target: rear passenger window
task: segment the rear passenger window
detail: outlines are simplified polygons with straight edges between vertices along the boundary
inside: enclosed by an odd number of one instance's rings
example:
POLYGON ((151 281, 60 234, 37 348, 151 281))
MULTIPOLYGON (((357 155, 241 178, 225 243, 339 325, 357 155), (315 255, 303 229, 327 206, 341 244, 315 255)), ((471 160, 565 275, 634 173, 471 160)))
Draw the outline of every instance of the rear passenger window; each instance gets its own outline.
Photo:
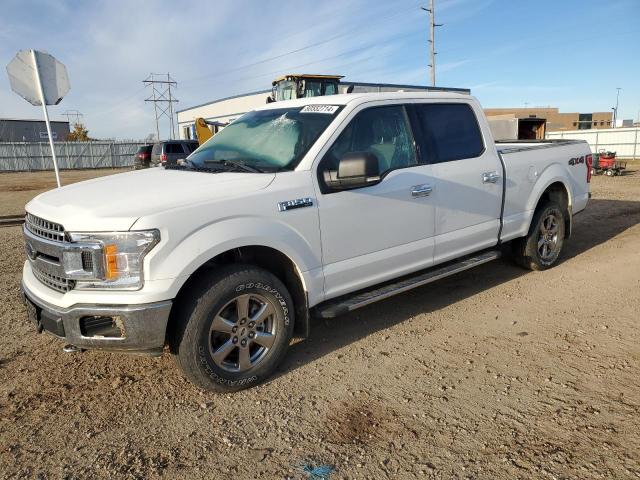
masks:
POLYGON ((426 151, 429 163, 437 163, 477 157, 484 151, 484 145, 478 123, 474 113, 470 106, 466 104, 415 104, 416 112, 423 135, 423 147, 426 151))

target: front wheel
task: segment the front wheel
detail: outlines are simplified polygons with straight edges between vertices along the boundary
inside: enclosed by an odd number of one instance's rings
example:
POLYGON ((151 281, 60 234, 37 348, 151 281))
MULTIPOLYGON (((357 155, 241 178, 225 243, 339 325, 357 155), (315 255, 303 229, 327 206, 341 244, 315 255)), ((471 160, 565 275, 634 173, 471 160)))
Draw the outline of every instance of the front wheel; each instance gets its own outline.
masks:
POLYGON ((222 392, 237 391, 259 383, 271 375, 284 356, 293 334, 294 310, 291 296, 281 281, 265 270, 256 267, 235 265, 221 268, 212 278, 203 280, 186 301, 179 308, 177 330, 170 341, 173 352, 179 365, 188 379, 204 389, 222 392))
POLYGON ((514 242, 514 252, 515 260, 523 267, 533 270, 544 270, 553 267, 558 259, 564 243, 565 231, 565 214, 562 208, 555 202, 547 202, 535 212, 529 232, 527 236, 514 242))

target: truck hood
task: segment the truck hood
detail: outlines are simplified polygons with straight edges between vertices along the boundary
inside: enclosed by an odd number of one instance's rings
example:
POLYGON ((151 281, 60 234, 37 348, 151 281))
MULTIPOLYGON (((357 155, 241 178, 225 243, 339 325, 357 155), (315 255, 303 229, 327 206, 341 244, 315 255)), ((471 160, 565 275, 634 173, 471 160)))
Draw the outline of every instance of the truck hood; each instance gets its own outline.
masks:
POLYGON ((213 173, 172 170, 161 168, 147 169, 102 177, 69 185, 40 194, 26 205, 26 210, 32 214, 63 225, 66 231, 127 231, 139 217, 191 204, 213 201, 222 198, 242 197, 251 192, 266 188, 273 180, 276 174, 235 172, 213 173))

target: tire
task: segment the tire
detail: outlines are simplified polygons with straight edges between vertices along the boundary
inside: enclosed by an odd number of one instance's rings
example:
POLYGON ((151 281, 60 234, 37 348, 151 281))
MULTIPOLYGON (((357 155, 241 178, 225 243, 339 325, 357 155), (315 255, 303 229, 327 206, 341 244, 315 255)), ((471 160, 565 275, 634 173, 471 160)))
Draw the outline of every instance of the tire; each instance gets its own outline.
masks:
POLYGON ((541 271, 552 267, 556 264, 564 244, 566 215, 561 206, 554 202, 546 202, 538 208, 534 214, 529 232, 527 236, 514 242, 513 247, 514 258, 518 264, 527 269, 541 271))
POLYGON ((179 305, 176 326, 169 340, 170 348, 185 376, 192 382, 203 389, 220 392, 229 392, 241 390, 259 384, 270 376, 284 357, 292 337, 295 319, 293 302, 289 293, 280 280, 266 270, 247 265, 233 265, 217 269, 214 275, 198 282, 189 297, 179 305))

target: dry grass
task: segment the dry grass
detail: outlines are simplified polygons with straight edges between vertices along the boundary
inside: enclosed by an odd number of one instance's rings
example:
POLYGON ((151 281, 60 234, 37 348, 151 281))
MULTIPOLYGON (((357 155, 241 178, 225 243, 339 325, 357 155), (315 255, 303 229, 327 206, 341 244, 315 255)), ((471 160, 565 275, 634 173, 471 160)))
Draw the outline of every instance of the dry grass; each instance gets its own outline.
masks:
MULTIPOLYGON (((42 172, 28 172, 0 173, 0 215, 7 215, 22 214, 26 203, 39 194, 56 187, 55 175, 53 171, 44 171, 42 172)), ((60 172, 62 186, 65 185, 89 179, 123 172, 129 169, 112 169, 75 170, 68 170, 60 172)))

